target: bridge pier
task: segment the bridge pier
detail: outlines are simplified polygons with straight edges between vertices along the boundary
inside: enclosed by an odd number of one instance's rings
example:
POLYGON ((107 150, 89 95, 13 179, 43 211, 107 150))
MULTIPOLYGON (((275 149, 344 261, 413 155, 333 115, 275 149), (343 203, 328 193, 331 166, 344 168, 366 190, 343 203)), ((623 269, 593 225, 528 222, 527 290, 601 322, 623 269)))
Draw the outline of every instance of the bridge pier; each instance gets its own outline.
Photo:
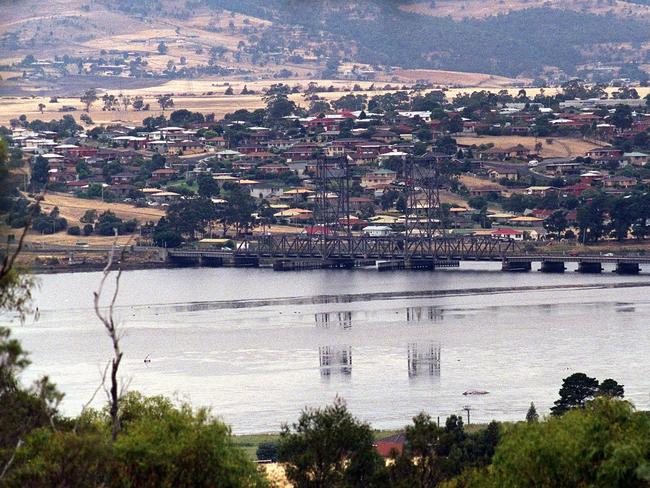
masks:
POLYGON ((405 269, 418 270, 435 270, 435 261, 430 259, 408 259, 405 264, 405 269))
POLYGON ((324 267, 324 263, 320 260, 313 260, 315 259, 307 260, 308 259, 300 260, 293 259, 291 260, 283 260, 282 259, 273 261, 273 271, 291 271, 304 270, 321 269, 324 267))
POLYGON ((526 272, 531 271, 532 267, 532 263, 529 261, 512 261, 504 260, 502 263, 502 271, 511 272, 526 272))
POLYGON ((254 257, 234 256, 233 263, 234 267, 259 267, 259 257, 254 257))
POLYGON ((355 267, 355 261, 352 259, 336 259, 325 263, 324 267, 335 269, 351 269, 355 267))
POLYGON ((201 258, 198 256, 194 257, 178 256, 170 256, 169 259, 174 265, 181 267, 195 267, 201 265, 201 258))
POLYGON ((578 265, 578 273, 596 274, 601 273, 603 269, 602 264, 603 263, 597 262, 580 261, 578 265))
POLYGON ((201 266, 210 267, 223 267, 224 263, 223 257, 201 256, 200 260, 200 264, 201 266))
POLYGON ((562 273, 566 270, 564 262, 560 261, 542 261, 540 271, 546 273, 562 273))
POLYGON ((616 266, 615 272, 619 274, 626 275, 635 275, 640 273, 640 267, 639 263, 618 262, 616 266))

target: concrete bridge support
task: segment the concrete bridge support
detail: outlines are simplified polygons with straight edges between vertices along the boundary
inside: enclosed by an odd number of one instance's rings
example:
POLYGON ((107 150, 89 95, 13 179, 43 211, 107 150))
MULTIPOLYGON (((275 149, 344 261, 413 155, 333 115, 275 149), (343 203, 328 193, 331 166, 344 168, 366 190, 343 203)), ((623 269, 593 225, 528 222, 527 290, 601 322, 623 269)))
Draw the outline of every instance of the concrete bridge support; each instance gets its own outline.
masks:
POLYGON ((223 267, 224 263, 222 257, 221 257, 202 256, 200 262, 201 266, 210 267, 223 267))
POLYGON ((355 261, 352 259, 335 259, 337 260, 332 260, 326 263, 324 267, 335 269, 351 269, 355 267, 355 261))
POLYGON ((259 258, 255 257, 242 257, 236 256, 233 261, 234 267, 259 267, 259 258))
POLYGON ((405 269, 418 270, 435 270, 435 264, 434 260, 428 259, 409 259, 405 264, 405 269))
POLYGON ((198 256, 194 257, 176 256, 170 256, 169 258, 170 262, 177 266, 182 267, 193 267, 201 265, 201 258, 198 256))
POLYGON ((624 275, 634 275, 639 274, 640 270, 640 265, 637 263, 617 263, 615 271, 616 273, 624 275))
POLYGON ((579 262, 577 271, 581 273, 596 274, 601 273, 603 269, 602 263, 598 262, 589 262, 583 261, 579 262))
POLYGON ((546 273, 562 273, 566 270, 565 263, 561 261, 542 261, 540 271, 546 273))
POLYGON ((532 263, 529 261, 510 261, 504 260, 502 264, 502 270, 508 272, 526 272, 531 271, 532 267, 532 263))

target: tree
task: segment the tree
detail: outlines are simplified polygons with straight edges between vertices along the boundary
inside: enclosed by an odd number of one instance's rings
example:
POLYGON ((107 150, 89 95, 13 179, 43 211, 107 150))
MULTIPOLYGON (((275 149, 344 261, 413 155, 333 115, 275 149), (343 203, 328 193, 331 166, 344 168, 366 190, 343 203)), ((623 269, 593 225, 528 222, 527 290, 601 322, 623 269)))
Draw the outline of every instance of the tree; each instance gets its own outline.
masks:
POLYGON ((278 120, 291 114, 295 111, 296 107, 294 102, 289 100, 285 94, 277 94, 269 97, 264 97, 269 118, 272 120, 278 120))
POLYGON ((229 87, 225 90, 224 95, 226 95, 231 96, 229 95, 234 95, 234 91, 232 87, 233 86, 227 86, 229 87))
POLYGON ((219 195, 220 190, 219 186, 215 180, 213 179, 211 175, 200 175, 197 180, 198 186, 198 194, 203 197, 208 198, 219 195))
POLYGON ((412 472, 410 476, 409 484, 414 487, 425 488, 431 486, 435 486, 443 480, 441 471, 440 460, 438 456, 438 450, 443 431, 431 418, 428 414, 422 413, 413 418, 413 425, 407 426, 405 432, 407 443, 407 455, 409 458, 412 472))
POLYGON ((230 429, 204 409, 193 410, 189 404, 176 405, 164 397, 145 397, 132 391, 122 399, 122 432, 114 442, 106 434, 110 419, 106 412, 89 412, 77 419, 78 429, 72 430, 38 429, 26 438, 25 445, 17 450, 16 461, 8 477, 7 486, 49 487, 54 486, 111 486, 115 487, 128 486, 173 488, 210 487, 265 488, 269 485, 243 450, 235 446, 230 429))
POLYGON ((486 208, 487 208, 488 204, 487 200, 483 197, 475 196, 476 197, 472 197, 467 201, 471 208, 473 208, 479 210, 486 208))
POLYGON ((94 230, 98 235, 109 236, 115 235, 116 230, 118 234, 126 234, 134 232, 137 226, 137 221, 131 220, 125 222, 111 211, 108 210, 100 214, 95 224, 94 230))
POLYGON ((562 233, 566 230, 568 223, 566 218, 565 211, 559 210, 554 212, 545 220, 543 226, 549 233, 553 234, 558 238, 560 238, 562 233))
POLYGON ((172 228, 168 221, 165 217, 161 217, 161 218, 154 228, 153 239, 155 245, 159 247, 170 248, 179 247, 182 243, 182 237, 180 233, 172 228))
POLYGON ((93 209, 88 209, 80 219, 80 222, 94 224, 97 219, 97 210, 93 209))
POLYGON ((132 103, 131 97, 129 95, 119 94, 118 97, 120 100, 125 112, 127 112, 129 107, 132 103))
POLYGON ((164 41, 160 41, 157 47, 157 50, 160 55, 164 55, 167 54, 168 50, 168 48, 165 42, 164 41))
POLYGON ((539 416, 535 407, 534 403, 531 402, 529 409, 526 415, 526 422, 529 423, 535 423, 539 421, 539 416))
POLYGON ((607 196, 603 194, 597 194, 588 202, 578 207, 577 212, 577 221, 580 231, 580 239, 583 243, 590 242, 594 242, 601 238, 605 230, 604 218, 604 214, 608 207, 607 196))
POLYGON ((308 112, 313 115, 323 114, 331 110, 330 103, 325 100, 313 100, 310 104, 308 112))
POLYGON ((354 111, 360 111, 366 107, 367 95, 360 95, 348 94, 332 102, 332 106, 337 110, 354 111))
MULTIPOLYGON (((18 340, 12 339, 10 329, 0 326, 0 467, 0 483, 4 483, 3 478, 11 464, 13 454, 27 434, 32 430, 46 425, 55 427, 60 420, 57 414, 57 408, 63 396, 56 389, 46 376, 40 378, 29 388, 25 388, 20 384, 19 377, 31 362, 18 340)), ((23 231, 15 249, 8 248, 0 257, 0 315, 16 314, 22 321, 31 310, 31 290, 34 284, 34 279, 25 273, 17 262, 31 218, 39 209, 37 204, 32 206, 23 226, 23 231)), ((10 193, 5 191, 9 185, 9 174, 6 167, 8 158, 6 142, 0 138, 0 200, 10 193)))
POLYGON ((261 461, 268 461, 277 462, 278 458, 278 442, 261 442, 258 447, 256 451, 256 458, 261 461))
POLYGON ((559 416, 574 408, 584 408, 587 401, 593 399, 598 391, 599 383, 597 379, 589 377, 583 373, 575 373, 564 379, 562 386, 559 391, 560 398, 554 402, 554 405, 551 410, 552 415, 559 416))
POLYGON ((219 218, 223 228, 223 234, 225 238, 228 227, 235 225, 237 236, 242 230, 246 230, 252 225, 253 221, 252 214, 256 208, 254 200, 247 191, 245 191, 240 185, 236 185, 229 188, 225 193, 224 197, 227 201, 226 205, 221 207, 219 213, 219 218))
POLYGON ((160 106, 164 113, 165 109, 170 108, 174 106, 174 102, 171 96, 167 94, 163 95, 161 95, 157 97, 157 102, 160 106))
POLYGON ((75 169, 77 175, 80 180, 83 180, 87 178, 93 174, 93 173, 90 167, 87 162, 83 160, 76 164, 75 169))
POLYGON ((114 107, 114 106, 118 105, 118 101, 116 97, 114 95, 110 94, 104 94, 102 97, 102 101, 104 105, 102 109, 104 111, 112 111, 114 107))
POLYGON ((167 218, 170 228, 183 235, 187 235, 194 241, 197 232, 203 233, 209 222, 215 219, 217 215, 216 207, 209 198, 194 198, 182 200, 171 205, 167 210, 167 218))
POLYGON ((440 428, 427 414, 422 413, 413 418, 413 425, 407 426, 405 431, 406 445, 401 455, 396 458, 389 470, 391 487, 398 488, 409 488, 413 487, 424 488, 439 486, 444 482, 458 476, 465 468, 482 468, 490 463, 501 435, 499 425, 493 421, 486 427, 476 432, 470 433, 465 431, 462 420, 459 416, 453 415, 447 418, 444 427, 440 428))
POLYGON ((181 109, 175 111, 171 113, 169 119, 172 124, 180 126, 187 125, 194 123, 202 123, 206 121, 204 115, 199 112, 192 112, 186 109, 181 109))
POLYGON ((279 444, 279 460, 284 463, 287 477, 295 488, 371 487, 380 485, 385 472, 383 462, 374 448, 372 432, 369 426, 353 417, 342 400, 338 398, 333 404, 322 408, 310 408, 303 410, 297 422, 290 427, 285 424, 282 428, 279 444))
POLYGON ((610 378, 607 379, 603 380, 599 386, 598 391, 598 396, 605 396, 611 398, 624 398, 624 386, 619 384, 618 382, 610 378))
POLYGON ((90 108, 98 99, 97 90, 92 88, 85 91, 83 95, 80 97, 80 101, 85 105, 85 112, 89 112, 90 108))
POLYGON ((47 159, 39 155, 36 158, 32 166, 31 183, 32 187, 36 190, 40 190, 48 183, 49 173, 49 163, 47 159))
POLYGON ((611 203, 609 207, 610 225, 609 227, 614 237, 619 241, 627 239, 631 226, 638 219, 636 200, 631 198, 616 198, 611 203))
POLYGON ((93 125, 94 123, 91 117, 86 113, 82 114, 79 117, 81 121, 88 125, 93 125))
POLYGON ((626 105, 620 105, 616 107, 614 114, 610 118, 611 122, 617 127, 623 129, 627 129, 631 127, 633 121, 632 108, 626 105))
POLYGON ((142 96, 136 96, 133 100, 132 104, 133 108, 137 111, 141 111, 143 109, 144 105, 144 101, 142 96))
POLYGON ((38 108, 41 114, 43 114, 43 112, 46 107, 46 105, 42 103, 39 103, 38 106, 38 108))
POLYGON ((573 410, 560 417, 552 417, 544 422, 515 424, 505 433, 496 451, 490 471, 475 478, 475 483, 467 486, 525 488, 533 486, 544 487, 648 487, 650 450, 650 420, 645 412, 635 412, 632 406, 625 401, 598 398, 585 409, 573 410))

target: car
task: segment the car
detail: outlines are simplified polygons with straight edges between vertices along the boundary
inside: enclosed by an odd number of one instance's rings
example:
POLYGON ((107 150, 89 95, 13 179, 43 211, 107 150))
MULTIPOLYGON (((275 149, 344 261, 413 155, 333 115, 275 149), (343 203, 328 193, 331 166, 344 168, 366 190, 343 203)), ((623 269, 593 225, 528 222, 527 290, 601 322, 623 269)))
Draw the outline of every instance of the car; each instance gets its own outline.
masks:
POLYGON ((532 160, 528 162, 528 166, 530 167, 534 167, 538 166, 539 162, 538 160, 532 160))

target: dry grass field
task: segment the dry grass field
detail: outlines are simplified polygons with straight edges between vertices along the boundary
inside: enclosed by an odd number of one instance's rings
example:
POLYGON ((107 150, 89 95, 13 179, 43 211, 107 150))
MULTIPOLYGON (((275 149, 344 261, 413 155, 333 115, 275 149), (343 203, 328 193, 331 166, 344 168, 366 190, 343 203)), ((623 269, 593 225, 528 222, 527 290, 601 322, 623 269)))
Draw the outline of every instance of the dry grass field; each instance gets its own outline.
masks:
MULTIPOLYGON (((123 93, 132 96, 142 96, 151 109, 146 112, 137 112, 133 110, 102 111, 102 101, 96 102, 92 107, 89 115, 96 124, 125 123, 138 124, 145 118, 162 114, 156 100, 157 95, 169 93, 173 95, 175 105, 172 110, 185 109, 206 113, 215 113, 217 118, 240 109, 252 110, 264 107, 261 90, 273 83, 286 83, 292 86, 299 85, 306 88, 310 80, 298 79, 246 82, 242 81, 203 80, 174 80, 157 86, 138 89, 109 90, 105 93, 116 95, 123 93), (244 85, 258 93, 254 95, 239 95, 244 85), (223 94, 229 85, 233 86, 235 95, 229 96, 223 94)), ((0 97, 0 125, 8 125, 10 120, 25 114, 29 120, 40 119, 45 120, 60 119, 64 114, 58 110, 64 105, 76 107, 77 111, 71 113, 78 122, 84 108, 78 97, 60 97, 57 104, 51 104, 48 97, 34 96, 32 97, 0 97), (41 102, 45 105, 43 113, 37 108, 41 102)), ((519 88, 476 86, 461 88, 452 88, 445 90, 449 100, 459 94, 480 90, 496 92, 506 89, 512 96, 517 94, 519 88)), ((333 85, 341 89, 350 89, 356 83, 342 80, 313 80, 323 87, 333 85)), ((324 92, 317 94, 328 101, 337 99, 350 92, 344 90, 335 92, 324 92)), ((289 97, 300 106, 307 107, 308 103, 301 94, 293 94, 289 97)), ((388 92, 383 90, 356 92, 370 97, 388 92)), ((650 88, 637 88, 642 98, 650 92, 650 88)), ((538 93, 538 89, 527 89, 529 96, 533 96, 538 93)), ((370 82, 359 82, 364 89, 369 86, 370 82)), ((556 90, 546 89, 546 94, 553 94, 556 90)), ((375 83, 376 87, 384 83, 375 83)), ((100 91, 100 96, 105 92, 100 91)))
MULTIPOLYGON (((338 99, 347 93, 357 83, 343 80, 327 80, 289 79, 246 82, 241 80, 227 81, 221 79, 175 80, 155 86, 136 89, 113 90, 99 91, 100 98, 104 93, 116 95, 122 93, 132 96, 143 96, 145 103, 150 103, 150 112, 137 112, 133 110, 102 111, 102 103, 98 100, 91 108, 90 115, 95 124, 106 124, 119 122, 138 123, 147 117, 162 114, 155 98, 161 94, 173 94, 174 110, 183 108, 204 113, 214 113, 218 118, 239 109, 247 109, 252 110, 263 107, 262 90, 274 83, 284 83, 305 88, 311 80, 325 87, 332 85, 342 91, 318 93, 318 95, 329 101, 338 99), (239 95, 244 85, 255 91, 256 95, 239 95), (235 94, 231 96, 223 95, 228 86, 232 86, 235 94)), ((64 114, 58 110, 64 105, 75 107, 77 111, 71 113, 78 122, 84 107, 77 96, 59 97, 57 104, 50 103, 50 97, 32 96, 30 97, 0 97, 0 125, 8 125, 10 120, 25 114, 29 120, 39 119, 44 120, 60 119, 64 114), (39 103, 46 105, 42 114, 39 110, 39 103)), ((520 88, 474 86, 462 88, 451 88, 446 91, 448 100, 459 94, 480 90, 486 90, 494 92, 506 89, 515 96, 520 88)), ((300 106, 305 107, 309 104, 301 94, 293 94, 289 97, 300 106)), ((370 97, 388 92, 382 90, 356 92, 370 97)), ((373 83, 367 82, 358 82, 362 88, 366 89, 373 83)), ((650 90, 641 88, 639 92, 642 97, 650 90)), ((539 90, 529 89, 529 95, 535 95, 539 90)), ((375 87, 382 87, 384 82, 376 82, 375 87)), ((553 94, 553 89, 547 89, 546 93, 553 94)))
MULTIPOLYGON (((117 203, 108 203, 96 200, 81 199, 65 194, 51 192, 46 194, 45 198, 40 204, 44 212, 50 212, 55 206, 59 208, 60 215, 68 220, 68 226, 84 226, 79 220, 87 210, 97 210, 99 215, 108 209, 124 220, 135 219, 142 223, 149 221, 157 222, 164 214, 163 210, 149 207, 139 208, 127 204, 117 203)), ((115 237, 97 236, 73 236, 63 232, 50 235, 42 235, 31 230, 25 238, 28 243, 37 244, 74 245, 81 240, 91 246, 110 246, 115 241, 115 237)), ((118 236, 117 243, 121 245, 128 243, 132 236, 118 236)))
POLYGON ((584 156, 587 151, 595 146, 593 142, 572 138, 558 138, 560 137, 548 138, 553 142, 549 143, 546 138, 538 138, 531 136, 481 136, 473 137, 464 136, 455 138, 459 144, 479 145, 492 143, 497 149, 503 149, 515 146, 520 144, 533 150, 537 142, 542 144, 540 156, 544 158, 570 158, 580 156, 584 156))
POLYGON ((153 221, 157 221, 160 217, 164 216, 164 210, 149 207, 139 208, 131 205, 119 203, 110 203, 94 200, 81 199, 70 195, 50 192, 46 194, 44 201, 40 204, 44 211, 48 212, 55 206, 59 208, 61 216, 68 220, 69 225, 80 225, 79 220, 87 210, 95 209, 99 213, 109 210, 122 219, 135 219, 140 222, 153 221))
MULTIPOLYGON (((500 76, 478 73, 471 73, 437 70, 415 69, 408 70, 404 69, 397 69, 392 73, 402 80, 406 81, 415 82, 421 80, 425 80, 435 85, 446 85, 474 87, 506 88, 513 85, 514 79, 500 76)), ((533 80, 522 79, 521 82, 529 82, 533 80)))

